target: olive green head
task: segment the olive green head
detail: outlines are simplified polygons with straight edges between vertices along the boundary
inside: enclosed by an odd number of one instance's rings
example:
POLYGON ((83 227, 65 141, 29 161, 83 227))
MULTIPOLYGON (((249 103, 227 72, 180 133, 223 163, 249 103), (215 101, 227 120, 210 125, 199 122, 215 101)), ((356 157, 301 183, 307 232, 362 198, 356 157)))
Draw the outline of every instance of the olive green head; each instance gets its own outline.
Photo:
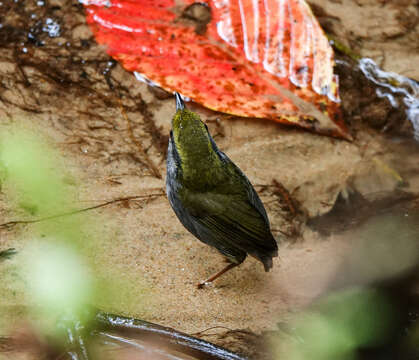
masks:
POLYGON ((215 155, 214 151, 212 147, 209 134, 205 125, 197 114, 187 109, 179 95, 176 93, 176 106, 177 110, 172 121, 172 128, 175 145, 181 159, 186 162, 195 160, 206 161, 208 157, 212 158, 212 152, 215 155))
POLYGON ((176 106, 177 110, 172 121, 172 127, 174 144, 181 160, 181 164, 184 176, 191 179, 205 176, 209 170, 220 165, 220 161, 215 151, 211 142, 211 138, 205 125, 197 114, 187 109, 186 108, 179 94, 176 93, 176 106))

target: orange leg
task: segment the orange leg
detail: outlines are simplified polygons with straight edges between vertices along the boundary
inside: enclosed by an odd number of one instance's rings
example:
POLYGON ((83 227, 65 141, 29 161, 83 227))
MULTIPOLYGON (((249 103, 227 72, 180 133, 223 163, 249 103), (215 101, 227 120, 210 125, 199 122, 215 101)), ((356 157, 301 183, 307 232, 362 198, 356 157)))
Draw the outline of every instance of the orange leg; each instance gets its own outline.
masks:
POLYGON ((228 271, 235 267, 239 265, 239 264, 234 263, 230 263, 224 268, 220 271, 210 277, 206 280, 202 282, 197 285, 198 289, 202 289, 205 285, 212 282, 219 277, 228 271))

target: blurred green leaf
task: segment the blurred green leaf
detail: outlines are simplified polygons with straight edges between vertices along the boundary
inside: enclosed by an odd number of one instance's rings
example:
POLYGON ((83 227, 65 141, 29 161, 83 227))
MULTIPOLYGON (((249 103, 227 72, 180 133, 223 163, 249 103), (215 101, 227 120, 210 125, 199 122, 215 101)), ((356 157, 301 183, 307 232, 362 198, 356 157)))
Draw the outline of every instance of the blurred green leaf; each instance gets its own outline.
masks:
POLYGON ((81 257, 73 248, 63 245, 45 242, 44 244, 32 246, 25 250, 26 260, 26 265, 29 271, 28 274, 31 295, 31 299, 36 305, 44 307, 50 316, 58 317, 62 313, 63 309, 71 309, 75 312, 81 312, 84 307, 91 301, 93 290, 93 281, 89 273, 87 265, 83 263, 81 257))
MULTIPOLYGON (((28 285, 26 295, 34 318, 38 320, 37 325, 40 332, 63 343, 68 341, 62 337, 68 335, 57 328, 56 321, 64 316, 76 319, 78 323, 88 324, 91 320, 84 309, 94 299, 96 284, 94 275, 91 271, 88 261, 81 250, 84 242, 92 240, 83 232, 85 216, 63 216, 38 222, 32 226, 29 236, 30 243, 26 245, 19 260, 23 277, 28 285)), ((4 191, 11 204, 18 210, 22 210, 30 216, 45 217, 60 214, 70 213, 76 198, 74 183, 76 182, 72 176, 66 176, 65 163, 45 138, 18 127, 14 127, 2 133, 0 140, 0 168, 4 168, 4 191), (73 179, 71 185, 65 179, 73 179)))
POLYGON ((64 172, 63 164, 47 144, 46 140, 39 137, 23 129, 15 128, 3 133, 1 138, 0 161, 1 165, 4 169, 3 173, 4 181, 18 199, 18 204, 25 210, 31 214, 36 213, 43 216, 69 207, 69 199, 73 194, 69 192, 69 188, 61 179, 59 175, 64 172))
POLYGON ((331 359, 338 360, 355 359, 356 351, 359 347, 373 345, 384 340, 392 321, 392 311, 385 299, 380 293, 372 289, 355 288, 332 294, 318 303, 309 311, 304 312, 297 317, 293 324, 293 334, 279 344, 278 357, 290 360, 327 360, 331 359))

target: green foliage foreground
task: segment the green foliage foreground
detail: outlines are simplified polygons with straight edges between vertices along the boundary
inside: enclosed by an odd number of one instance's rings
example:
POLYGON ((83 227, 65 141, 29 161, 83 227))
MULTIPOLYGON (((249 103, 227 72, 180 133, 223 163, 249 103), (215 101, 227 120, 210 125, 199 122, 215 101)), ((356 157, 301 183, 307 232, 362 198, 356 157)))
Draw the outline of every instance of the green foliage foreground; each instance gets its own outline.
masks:
MULTIPOLYGON (((96 284, 88 263, 81 251, 82 242, 89 241, 88 237, 83 230, 86 225, 80 216, 64 216, 37 223, 34 231, 20 240, 25 241, 24 251, 19 256, 19 262, 21 275, 26 285, 25 296, 31 309, 33 318, 42 319, 34 325, 43 334, 59 341, 65 341, 64 336, 55 325, 57 320, 64 316, 81 320, 86 324, 91 320, 84 309, 94 299, 96 284)), ((66 180, 64 164, 63 160, 45 139, 21 128, 16 127, 2 133, 1 139, 0 162, 2 188, 13 211, 23 217, 34 216, 39 218, 68 213, 74 210, 72 206, 76 198, 74 187, 70 186, 66 180)))

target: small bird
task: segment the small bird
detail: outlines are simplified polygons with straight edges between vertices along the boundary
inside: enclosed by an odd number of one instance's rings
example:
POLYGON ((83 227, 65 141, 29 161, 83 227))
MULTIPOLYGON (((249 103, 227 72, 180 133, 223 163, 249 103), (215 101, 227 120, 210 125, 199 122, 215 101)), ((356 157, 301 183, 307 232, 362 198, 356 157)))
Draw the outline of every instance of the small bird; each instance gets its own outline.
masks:
POLYGON ((276 241, 271 233, 268 217, 261 201, 250 182, 240 169, 222 152, 218 148, 207 128, 198 115, 187 109, 181 96, 175 92, 176 104, 176 113, 173 118, 168 147, 167 164, 166 191, 170 203, 176 215, 185 228, 201 241, 215 248, 227 258, 228 265, 220 271, 199 284, 198 289, 203 287, 231 269, 241 264, 249 254, 263 263, 265 271, 269 271, 272 267, 272 257, 278 256, 278 249, 276 241))

